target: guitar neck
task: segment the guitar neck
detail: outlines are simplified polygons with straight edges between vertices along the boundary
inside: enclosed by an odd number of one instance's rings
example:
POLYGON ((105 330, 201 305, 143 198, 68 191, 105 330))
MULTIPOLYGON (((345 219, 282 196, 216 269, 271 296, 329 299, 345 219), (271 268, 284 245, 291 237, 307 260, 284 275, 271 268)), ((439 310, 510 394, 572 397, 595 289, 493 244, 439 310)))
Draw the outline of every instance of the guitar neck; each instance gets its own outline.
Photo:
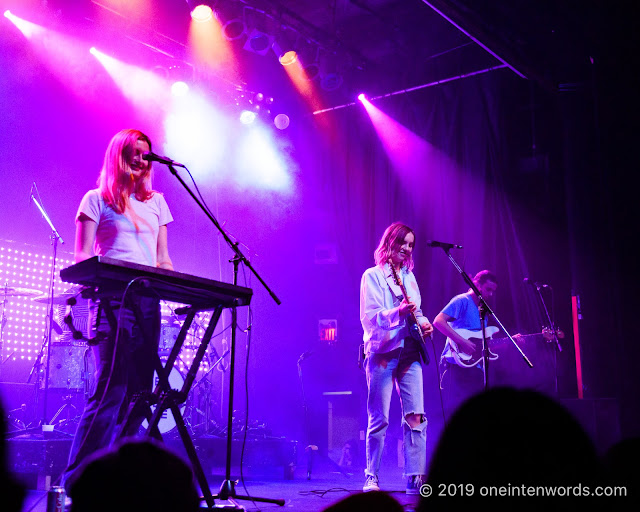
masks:
MULTIPOLYGON (((419 334, 421 339, 424 341, 424 335, 420 326, 417 316, 415 312, 411 312, 411 316, 413 320, 417 327, 417 330, 419 334)), ((410 302, 406 289, 403 283, 398 278, 397 281, 400 288, 402 292, 404 298, 406 302, 410 302)))

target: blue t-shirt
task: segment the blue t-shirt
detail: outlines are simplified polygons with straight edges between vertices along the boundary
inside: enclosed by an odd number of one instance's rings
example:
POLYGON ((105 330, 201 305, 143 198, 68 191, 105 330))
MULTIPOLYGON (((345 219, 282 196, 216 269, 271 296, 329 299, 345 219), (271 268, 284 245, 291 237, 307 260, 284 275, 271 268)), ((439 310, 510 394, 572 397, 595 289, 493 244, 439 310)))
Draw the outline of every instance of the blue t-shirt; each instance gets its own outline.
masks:
POLYGON ((456 295, 441 312, 454 319, 450 324, 454 329, 463 329, 475 331, 481 330, 481 322, 478 307, 473 300, 467 293, 456 295))
MULTIPOLYGON (((463 329, 471 331, 481 331, 481 323, 480 314, 477 306, 469 294, 465 293, 454 296, 441 312, 454 319, 448 323, 455 330, 463 329)), ((455 363, 454 350, 448 337, 441 358, 451 363, 455 363)), ((485 326, 488 321, 485 318, 485 326)))

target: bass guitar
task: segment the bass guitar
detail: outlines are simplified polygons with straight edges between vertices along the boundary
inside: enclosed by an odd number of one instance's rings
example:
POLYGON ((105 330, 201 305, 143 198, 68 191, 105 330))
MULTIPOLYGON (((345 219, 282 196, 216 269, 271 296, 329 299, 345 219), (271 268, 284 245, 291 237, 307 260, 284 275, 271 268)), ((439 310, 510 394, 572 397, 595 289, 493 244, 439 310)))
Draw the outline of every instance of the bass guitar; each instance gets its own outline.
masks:
MULTIPOLYGON (((481 363, 483 359, 482 348, 482 335, 481 331, 472 331, 464 329, 453 329, 463 338, 474 343, 475 347, 473 353, 468 353, 460 349, 455 341, 448 337, 446 341, 452 349, 452 355, 456 364, 462 367, 471 368, 481 363)), ((492 352, 491 349, 495 349, 511 341, 508 337, 493 339, 490 337, 499 331, 498 327, 493 326, 489 326, 485 329, 489 352, 488 357, 489 361, 498 359, 498 355, 492 352)), ((540 332, 535 334, 523 335, 517 334, 512 337, 517 341, 522 343, 528 338, 535 336, 540 336, 540 332)), ((546 339, 547 335, 543 329, 542 334, 546 339)))
MULTIPOLYGON (((411 335, 417 342, 418 349, 421 357, 425 364, 429 364, 429 357, 427 353, 425 337, 421 327, 418 322, 415 312, 411 312, 410 323, 409 328, 411 335)), ((395 284, 399 287, 406 302, 410 302, 406 289, 395 268, 390 258, 388 261, 395 284)))

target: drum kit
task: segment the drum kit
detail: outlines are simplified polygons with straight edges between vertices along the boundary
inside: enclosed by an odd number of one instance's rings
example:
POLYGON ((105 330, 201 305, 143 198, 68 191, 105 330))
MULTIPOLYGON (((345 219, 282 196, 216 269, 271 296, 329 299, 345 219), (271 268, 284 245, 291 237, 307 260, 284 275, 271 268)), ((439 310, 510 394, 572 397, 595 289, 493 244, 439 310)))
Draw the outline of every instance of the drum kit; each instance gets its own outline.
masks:
POLYGON ((40 290, 18 287, 10 287, 7 282, 1 289, 2 299, 1 303, 2 307, 2 314, 0 317, 0 369, 5 362, 10 358, 12 354, 3 359, 4 337, 4 328, 7 322, 6 311, 6 306, 7 302, 10 297, 37 297, 43 294, 40 290))
MULTIPOLYGON (((80 418, 81 408, 75 398, 82 393, 85 401, 92 395, 95 382, 95 361, 93 353, 86 340, 90 337, 90 316, 89 301, 79 297, 79 291, 75 286, 53 296, 44 296, 40 290, 5 286, 0 291, 2 310, 0 329, 0 366, 12 356, 2 357, 4 327, 7 322, 5 312, 7 300, 11 297, 31 297, 34 302, 50 306, 53 301, 54 317, 51 321, 51 329, 58 335, 51 343, 49 354, 49 378, 46 385, 44 377, 37 386, 41 391, 47 384, 49 389, 63 392, 63 403, 50 421, 59 430, 72 434, 80 418), (68 304, 70 298, 75 298, 73 305, 68 304), (78 332, 82 332, 82 339, 78 339, 78 332), (70 317, 73 329, 69 324, 70 317)), ((205 431, 216 425, 212 412, 215 401, 211 399, 211 386, 210 372, 216 367, 223 370, 222 361, 211 344, 208 350, 214 352, 209 359, 210 367, 199 370, 196 381, 187 400, 181 407, 181 413, 188 411, 185 418, 188 427, 192 430, 205 426, 205 431)), ((181 353, 169 376, 169 381, 173 389, 181 389, 185 378, 185 361, 193 357, 199 345, 198 331, 188 334, 181 353)), ((164 363, 174 345, 183 324, 173 313, 162 317, 159 345, 159 354, 164 363)), ((171 414, 165 414, 158 426, 162 435, 176 430, 176 424, 171 414)), ((201 322, 195 322, 196 329, 201 322)), ((154 384, 158 376, 154 374, 154 384)), ((148 428, 145 420, 143 428, 148 428)))
MULTIPOLYGON (((93 353, 86 340, 90 337, 90 313, 88 300, 79 298, 79 289, 73 287, 51 297, 43 294, 41 290, 19 287, 11 287, 6 284, 0 291, 0 303, 2 310, 0 317, 0 368, 13 354, 3 357, 4 328, 7 322, 6 305, 10 298, 17 297, 31 298, 35 302, 49 306, 53 303, 54 316, 51 320, 51 328, 57 335, 51 344, 49 354, 49 378, 47 384, 43 378, 36 387, 41 390, 47 385, 49 390, 57 390, 63 393, 63 403, 50 421, 59 430, 72 434, 80 418, 81 408, 75 398, 82 393, 86 401, 93 392, 95 381, 95 361, 93 353), (71 306, 68 302, 71 298, 76 299, 71 306), (78 339, 77 333, 82 333, 82 338, 78 339), (69 325, 70 318, 73 328, 69 325)), ((208 371, 200 370, 196 382, 188 399, 181 407, 182 414, 188 408, 187 425, 196 428, 202 425, 215 424, 212 418, 211 384, 208 371), (202 400, 204 394, 206 399, 202 400)), ((159 343, 159 352, 161 359, 166 360, 178 337, 182 324, 175 315, 163 315, 159 343)), ((181 389, 185 379, 182 360, 193 356, 199 345, 198 332, 189 334, 184 344, 179 360, 170 373, 169 381, 173 389, 181 389)), ((170 433, 176 430, 176 424, 171 414, 166 414, 159 422, 159 429, 162 434, 170 433)), ((212 345, 208 348, 214 352, 215 360, 214 367, 221 363, 212 345)), ((154 382, 158 378, 154 374, 154 382)))

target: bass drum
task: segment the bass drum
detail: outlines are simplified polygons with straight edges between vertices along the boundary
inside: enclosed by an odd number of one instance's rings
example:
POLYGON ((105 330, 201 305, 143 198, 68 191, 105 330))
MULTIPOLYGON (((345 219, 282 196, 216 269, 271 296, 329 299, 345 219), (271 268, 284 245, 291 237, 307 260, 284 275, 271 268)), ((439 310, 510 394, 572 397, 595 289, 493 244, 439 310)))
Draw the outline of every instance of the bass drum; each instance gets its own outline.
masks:
MULTIPOLYGON (((165 409, 158 423, 158 428, 161 434, 171 433, 176 427, 176 423, 172 413, 169 409, 165 409)), ((171 389, 178 390, 182 389, 184 382, 184 378, 178 369, 174 366, 170 373, 168 378, 171 389)), ((156 372, 154 372, 153 389, 157 386, 159 380, 156 372)), ((145 419, 142 424, 142 428, 146 431, 149 425, 147 420, 145 419)), ((180 406, 181 415, 184 415, 186 404, 182 403, 180 406)), ((151 408, 152 412, 155 412, 156 407, 154 404, 151 408)), ((178 365, 179 361, 178 359, 174 365, 178 365)))

